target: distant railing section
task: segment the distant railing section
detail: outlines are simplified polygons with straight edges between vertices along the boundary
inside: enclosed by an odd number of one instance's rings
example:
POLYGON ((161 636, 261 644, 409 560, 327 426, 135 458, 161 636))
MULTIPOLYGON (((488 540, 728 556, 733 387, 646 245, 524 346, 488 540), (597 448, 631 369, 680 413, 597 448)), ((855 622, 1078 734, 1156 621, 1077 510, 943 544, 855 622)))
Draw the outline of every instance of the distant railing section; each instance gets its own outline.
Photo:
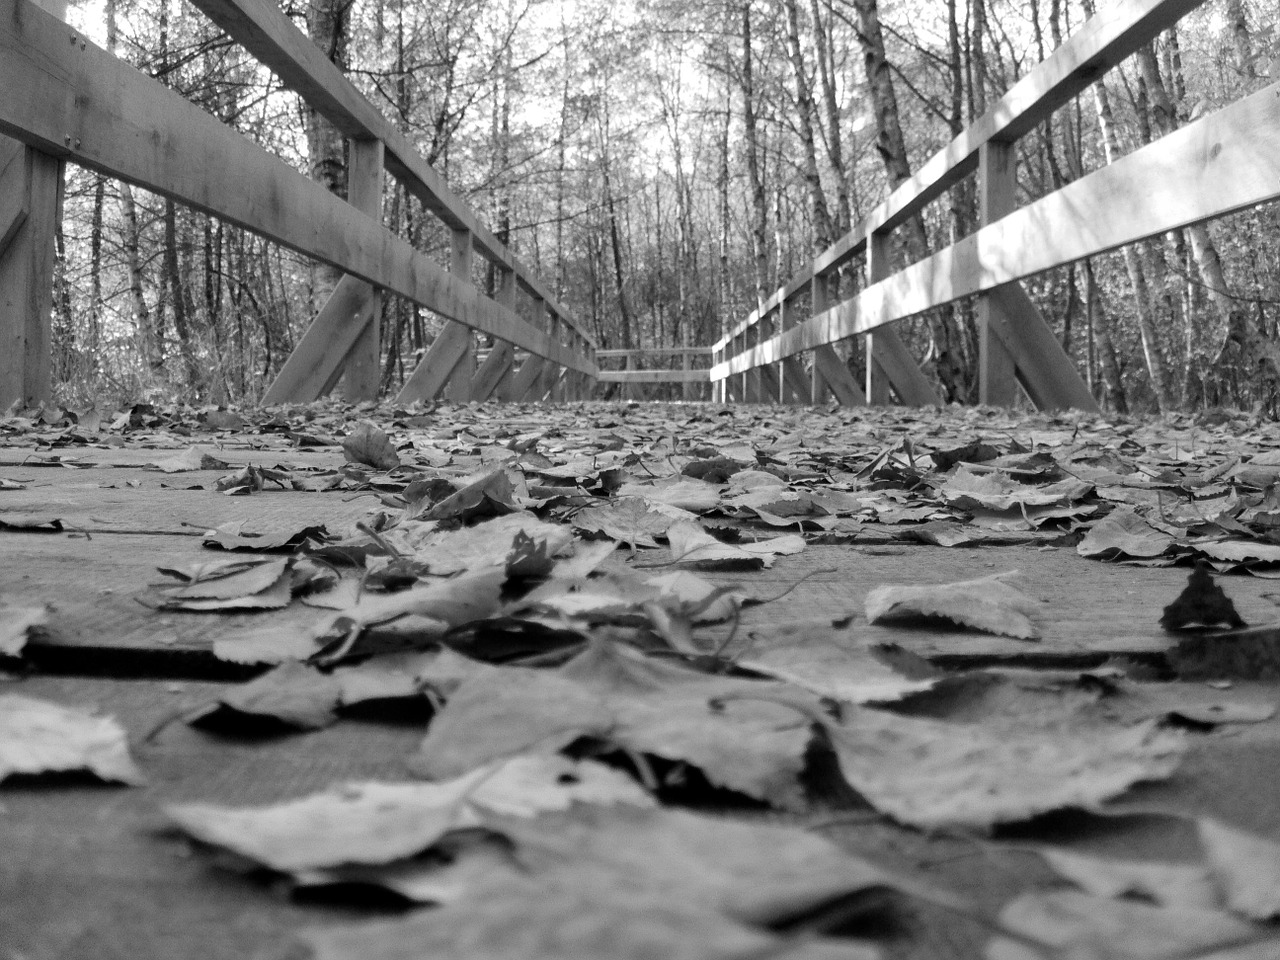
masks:
POLYGON ((830 395, 847 404, 889 401, 891 391, 905 404, 938 404, 938 393, 892 329, 893 322, 975 295, 980 340, 980 400, 1007 405, 1015 400, 1019 383, 1039 409, 1098 408, 1075 366, 1018 282, 1025 278, 1159 234, 1273 200, 1280 196, 1280 84, 1273 85, 1188 125, 1024 207, 1016 207, 1017 141, 1118 63, 1201 4, 1202 0, 1118 0, 1098 5, 1101 11, 846 235, 810 263, 714 345, 713 383, 719 400, 817 402, 830 395), (894 273, 889 264, 891 233, 975 170, 980 204, 980 229, 956 243, 894 273), (829 295, 839 270, 865 256, 865 289, 838 303, 829 295), (865 337, 865 380, 860 384, 837 345, 853 336, 865 337))
POLYGON ((617 388, 608 385, 621 384, 620 393, 624 399, 674 399, 691 400, 710 399, 710 360, 713 348, 705 346, 680 346, 598 350, 596 355, 600 364, 598 381, 602 389, 596 392, 607 395, 617 388), (674 359, 680 366, 670 366, 674 359), (669 365, 655 366, 659 362, 669 365))
POLYGON ((381 350, 376 319, 382 290, 405 297, 449 320, 404 385, 398 403, 441 396, 462 400, 586 397, 597 372, 594 339, 555 299, 543 281, 490 232, 408 141, 292 23, 274 0, 195 0, 195 5, 341 131, 348 141, 348 201, 337 197, 171 90, 94 45, 40 6, 61 5, 65 0, 0 0, 0 237, 0 407, 44 399, 50 390, 50 328, 54 236, 60 211, 63 165, 68 161, 134 184, 257 233, 314 259, 336 266, 346 274, 264 396, 264 402, 310 400, 330 390, 341 376, 350 399, 371 399, 378 391, 381 350), (452 256, 447 270, 382 225, 383 172, 395 178, 452 232, 452 256), (491 297, 471 282, 476 253, 495 268, 499 282, 491 297), (496 348, 477 364, 477 334, 492 338, 496 348), (522 294, 532 322, 517 312, 522 294))

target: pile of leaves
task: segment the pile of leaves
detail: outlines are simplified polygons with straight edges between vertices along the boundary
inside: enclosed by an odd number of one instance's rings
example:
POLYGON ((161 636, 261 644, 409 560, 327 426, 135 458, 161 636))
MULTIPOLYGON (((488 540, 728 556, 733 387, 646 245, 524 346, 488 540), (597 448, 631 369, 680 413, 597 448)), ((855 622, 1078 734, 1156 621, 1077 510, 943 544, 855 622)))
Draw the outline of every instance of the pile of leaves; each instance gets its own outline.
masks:
MULTIPOLYGON (((797 824, 758 816, 858 811, 915 830, 980 834, 1060 809, 1098 809, 1137 783, 1169 777, 1186 747, 1169 708, 1116 670, 1090 674, 988 670, 949 676, 899 648, 860 641, 852 616, 739 632, 742 606, 770 601, 714 581, 715 570, 769 568, 817 543, 924 542, 944 547, 1024 542, 1074 545, 1083 557, 1148 565, 1198 561, 1199 594, 1210 571, 1272 576, 1280 563, 1280 432, 1242 418, 1206 423, 1114 424, 1078 417, 1016 419, 994 411, 795 411, 593 405, 563 409, 474 407, 380 412, 323 405, 253 414, 136 409, 96 423, 48 411, 0 420, 0 436, 38 445, 34 457, 122 438, 132 449, 205 430, 210 441, 148 462, 162 474, 228 469, 211 491, 260 498, 277 489, 373 497, 369 515, 352 530, 272 528, 249 520, 205 532, 201 552, 139 598, 153 609, 197 614, 293 609, 310 615, 218 640, 215 656, 265 671, 186 717, 190 723, 226 733, 309 732, 358 714, 417 718, 426 729, 400 783, 351 783, 272 807, 170 806, 170 821, 225 862, 278 874, 296 888, 372 889, 426 909, 392 921, 311 931, 301 937, 316 958, 446 955, 498 957, 875 957, 880 951, 842 911, 839 937, 829 936, 830 903, 869 901, 884 890, 958 911, 976 908, 909 868, 890 869, 851 854, 797 824), (322 469, 289 463, 288 449, 342 447, 345 465, 322 469)), ((1278 945, 1262 922, 1280 913, 1280 857, 1264 840, 1203 824, 1204 865, 1084 863, 1045 853, 1049 865, 1079 889, 1025 894, 996 918, 990 958, 1210 956, 1271 957, 1278 945), (1258 854, 1246 871, 1229 851, 1252 841, 1258 854)), ((869 623, 940 618, 957 626, 1033 640, 1041 607, 1004 574, 952 585, 886 584, 869 593, 863 615, 869 623)), ((46 769, 85 769, 121 783, 140 779, 111 720, 80 715, 53 722, 54 704, 0 695, 0 725, 44 731, 46 769)), ((0 775, 35 773, 29 738, 21 751, 0 746, 0 775)), ((3 650, 15 656, 40 610, 18 607, 3 650)))

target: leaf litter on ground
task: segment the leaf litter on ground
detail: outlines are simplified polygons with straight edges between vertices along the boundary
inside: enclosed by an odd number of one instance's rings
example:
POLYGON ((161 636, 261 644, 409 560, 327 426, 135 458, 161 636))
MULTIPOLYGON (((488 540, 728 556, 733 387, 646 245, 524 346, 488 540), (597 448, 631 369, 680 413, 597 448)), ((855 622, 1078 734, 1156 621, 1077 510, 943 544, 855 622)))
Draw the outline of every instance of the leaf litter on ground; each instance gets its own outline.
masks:
MULTIPOLYGON (((479 409, 429 411, 351 425, 346 408, 316 406, 305 420, 285 412, 255 442, 312 447, 345 435, 347 467, 317 480, 292 468, 249 469, 232 490, 278 486, 371 493, 382 500, 361 534, 240 522, 209 532, 207 545, 258 552, 307 550, 327 563, 354 564, 331 589, 333 617, 277 635, 250 629, 218 643, 219 657, 280 667, 223 698, 251 715, 310 729, 369 698, 427 699, 436 712, 413 766, 434 777, 463 777, 530 754, 539 764, 587 763, 563 755, 604 758, 635 775, 646 796, 663 796, 667 776, 695 769, 710 783, 785 809, 807 808, 800 780, 814 747, 825 743, 850 785, 884 815, 924 829, 985 829, 1065 807, 1095 807, 1137 782, 1169 775, 1183 747, 1180 737, 1156 725, 1171 712, 1129 690, 1100 699, 1069 683, 1037 725, 1024 713, 1001 720, 995 704, 1040 703, 1045 696, 1004 680, 941 677, 902 652, 859 644, 834 623, 736 635, 736 617, 747 598, 686 573, 622 577, 613 551, 670 544, 672 560, 763 566, 811 542, 920 542, 952 547, 1013 539, 1075 544, 1080 554, 1112 561, 1169 564, 1202 559, 1216 571, 1273 575, 1280 555, 1269 539, 1280 511, 1273 460, 1280 440, 1243 418, 1207 429, 1192 421, 1132 426, 1073 417, 1014 420, 978 410, 945 415, 945 429, 904 410, 793 413, 595 406, 548 423, 545 409, 523 423, 479 409), (969 717, 914 715, 949 698, 965 702, 969 717), (1214 452, 1189 459, 1166 445, 1187 436, 1214 452), (610 538, 592 545, 570 531, 610 538)), ((419 934, 444 945, 492 923, 491 955, 535 956, 575 904, 599 903, 602 938, 612 917, 646 943, 653 925, 566 867, 545 912, 510 864, 511 832, 488 826, 445 831, 441 857, 379 865, 381 884, 425 903, 447 890, 463 932, 421 918, 419 934), (465 894, 487 884, 510 894, 478 905, 465 894)), ((903 602, 968 627, 1031 638, 1042 608, 995 577, 903 602)), ((631 899, 691 930, 714 928, 779 957, 866 946, 791 943, 734 915, 708 914, 661 893, 631 899)), ((231 601, 279 588, 283 575, 261 590, 239 592, 277 568, 257 563, 218 573, 190 570, 170 592, 174 602, 231 601)), ((110 420, 116 432, 181 425, 184 414, 140 408, 110 420)), ((336 932, 318 948, 343 957, 356 941, 336 932)), ((369 949, 390 949, 406 928, 392 923, 369 949)), ((665 851, 671 820, 648 824, 665 851)), ((333 867, 353 882, 370 864, 333 867)), ((327 596, 289 578, 290 594, 327 596)), ((29 430, 58 435, 43 416, 29 430)), ((235 430, 262 429, 250 415, 235 430)), ((578 805, 557 816, 576 823, 578 805)), ((1201 713, 1228 722, 1230 710, 1201 713)))

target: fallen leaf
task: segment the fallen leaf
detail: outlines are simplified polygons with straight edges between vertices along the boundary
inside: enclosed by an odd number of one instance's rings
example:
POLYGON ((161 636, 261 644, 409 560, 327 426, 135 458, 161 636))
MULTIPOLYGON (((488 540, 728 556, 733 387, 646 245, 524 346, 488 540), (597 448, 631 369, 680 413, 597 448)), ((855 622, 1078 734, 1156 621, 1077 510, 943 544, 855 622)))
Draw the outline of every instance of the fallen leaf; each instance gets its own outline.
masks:
POLYGON ((1162 556, 1172 550, 1177 538, 1156 530, 1131 509, 1122 508, 1116 510, 1092 526, 1078 545, 1076 550, 1080 556, 1112 560, 1127 558, 1153 558, 1162 556))
POLYGON ((881 648, 858 642, 846 622, 821 619, 754 631, 746 652, 735 656, 736 666, 767 675, 807 689, 822 697, 858 704, 895 701, 908 694, 932 688, 943 676, 925 661, 915 658, 913 676, 894 668, 894 657, 886 656, 881 648))
POLYGON ((44 533, 60 532, 64 529, 61 519, 45 515, 20 511, 0 510, 0 530, 9 530, 25 532, 44 533))
POLYGON ((319 648, 318 640, 325 628, 319 624, 286 623, 277 625, 256 627, 228 636, 220 635, 213 642, 212 649, 215 657, 224 661, 245 664, 277 664, 292 660, 304 660, 316 653, 319 648))
POLYGON ((20 607, 0 605, 0 656, 18 657, 34 629, 46 626, 50 612, 48 606, 32 607, 20 607))
POLYGON ((247 550, 261 552, 284 550, 289 551, 310 543, 322 543, 329 539, 325 525, 292 526, 276 523, 264 523, 246 530, 245 526, 250 521, 235 521, 206 531, 203 540, 205 546, 214 546, 229 550, 247 550))
POLYGON ((112 717, 94 715, 48 701, 17 694, 1 694, 0 699, 0 781, 14 774, 87 771, 104 780, 132 784, 144 783, 144 778, 129 754, 125 732, 112 717))
POLYGON ((407 957, 484 957, 488 960, 565 960, 569 958, 608 958, 612 960, 747 960, 764 956, 784 960, 876 960, 882 956, 878 949, 846 940, 803 939, 792 948, 785 938, 668 896, 579 887, 567 889, 543 888, 534 892, 525 885, 485 889, 485 896, 396 920, 305 930, 298 938, 312 960, 400 960, 407 957))
POLYGON ((506 467, 499 467, 464 486, 420 514, 420 519, 433 520, 455 519, 465 522, 484 517, 516 512, 519 508, 515 501, 516 487, 506 467))
POLYGON ((1280 845, 1269 839, 1242 831, 1211 820, 1201 820, 1198 824, 1199 837, 1212 877, 1220 887, 1227 907, 1254 920, 1271 920, 1280 915, 1280 845))
POLYGON ((519 757, 440 783, 349 783, 297 800, 271 806, 239 808, 200 804, 169 805, 165 812, 187 833, 202 842, 227 849, 251 861, 286 874, 354 865, 381 865, 416 856, 451 832, 481 826, 483 813, 528 818, 547 811, 567 810, 575 804, 651 806, 651 799, 627 777, 596 763, 537 756, 519 757))
POLYGON ((1184 907, 1196 909, 1217 910, 1221 903, 1217 890, 1210 880, 1204 867, 1198 864, 1166 863, 1105 859, 1063 849, 1043 848, 1038 852, 1054 871, 1087 893, 1097 897, 1116 898, 1140 898, 1164 907, 1184 907))
POLYGON ((657 547, 656 536, 663 536, 676 520, 671 517, 650 508, 646 501, 639 497, 619 498, 606 504, 589 507, 575 514, 572 521, 574 527, 586 533, 600 534, 628 545, 634 550, 638 547, 657 547))
POLYGON ((927 586, 897 585, 878 586, 868 593, 865 601, 866 619, 871 624, 924 619, 943 619, 960 626, 1020 639, 1039 639, 1039 631, 1030 618, 1041 611, 1042 605, 1006 582, 1004 578, 1016 575, 1016 570, 975 580, 927 586))
POLYGON ((1072 890, 1025 893, 1004 907, 998 919, 999 927, 1017 939, 998 937, 986 946, 986 960, 1054 960, 1077 957, 1095 960, 1265 960, 1274 956, 1280 941, 1266 937, 1266 932, 1226 913, 1186 907, 1166 908, 1138 902, 1095 897, 1072 890))
POLYGON ((713 509, 720 504, 721 486, 690 478, 690 480, 672 480, 655 483, 625 483, 618 489, 617 496, 621 498, 638 497, 652 505, 664 505, 695 513, 703 513, 713 509))
POLYGON ((371 421, 365 420, 357 423, 342 441, 342 447, 347 461, 371 466, 379 470, 390 470, 400 465, 400 459, 384 431, 371 421))
POLYGON ((442 784, 407 783, 397 784, 368 783, 340 785, 331 790, 274 806, 238 808, 201 804, 168 805, 164 812, 189 835, 205 843, 227 849, 251 861, 284 873, 352 864, 381 864, 415 855, 430 847, 448 831, 478 825, 478 816, 463 801, 485 772, 442 784))
POLYGON ((767 568, 771 567, 778 556, 800 553, 806 545, 803 537, 795 534, 732 545, 717 540, 709 534, 697 522, 677 522, 667 530, 672 563, 697 563, 705 565, 726 564, 744 564, 767 568))
MULTIPOLYGON (((304 664, 286 661, 260 677, 230 689, 217 700, 222 708, 250 718, 268 718, 297 729, 318 729, 328 725, 336 719, 334 712, 340 700, 340 686, 334 678, 304 664)), ((200 714, 197 720, 209 723, 210 714, 200 714)))
POLYGON ((953 723, 891 714, 869 708, 850 708, 841 724, 817 717, 827 730, 846 781, 874 806, 902 823, 929 829, 948 827, 988 828, 995 824, 1023 821, 1041 813, 1072 807, 1093 808, 1139 782, 1167 778, 1176 767, 1184 749, 1181 737, 1150 722, 1125 727, 1088 722, 1069 722, 1058 718, 1038 726, 1023 716, 977 723, 953 723))

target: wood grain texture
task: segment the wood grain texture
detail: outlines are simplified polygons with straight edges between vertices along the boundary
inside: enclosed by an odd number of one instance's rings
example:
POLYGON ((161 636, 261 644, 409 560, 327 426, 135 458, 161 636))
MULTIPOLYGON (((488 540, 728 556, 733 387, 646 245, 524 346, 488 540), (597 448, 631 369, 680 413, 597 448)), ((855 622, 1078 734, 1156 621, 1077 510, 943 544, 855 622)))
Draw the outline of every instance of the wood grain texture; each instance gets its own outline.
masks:
POLYGON ((395 400, 398 405, 434 399, 443 389, 464 357, 473 347, 473 340, 470 330, 459 324, 450 324, 446 326, 432 343, 427 352, 402 387, 395 400))
POLYGON ((305 178, 195 106, 89 43, 67 44, 68 28, 24 0, 0 0, 0 88, 13 93, 0 99, 0 133, 10 134, 49 153, 144 187, 247 228, 472 327, 592 374, 595 366, 482 296, 472 285, 453 277, 374 220, 305 178))
POLYGON ((985 295, 992 307, 988 329, 1000 342, 1013 360, 1019 382, 1038 410, 1077 409, 1097 413, 1101 410, 1074 364, 1040 312, 1019 283, 995 287, 985 295))
POLYGON ((289 356, 264 396, 262 403, 267 406, 289 402, 309 402, 325 395, 341 372, 345 360, 364 332, 373 323, 375 302, 371 285, 360 279, 349 275, 344 276, 289 356))
MULTIPOLYGON (((343 360, 343 396, 349 403, 377 399, 381 378, 381 358, 380 325, 375 319, 380 313, 381 293, 369 284, 367 289, 369 320, 361 324, 363 328, 343 360)), ((384 165, 384 150, 381 141, 365 139, 348 141, 347 200, 354 207, 381 224, 382 220, 384 165)))
POLYGON ((866 406, 867 398, 849 370, 848 366, 840 359, 831 345, 822 345, 814 350, 814 367, 827 387, 843 406, 866 406))
POLYGON ((0 256, 1 258, 28 216, 30 199, 28 184, 27 167, 23 145, 7 138, 0 138, 0 256))
POLYGON ((0 229, 10 235, 0 251, 0 408, 7 408, 17 400, 27 407, 49 398, 51 389, 51 331, 55 253, 55 234, 62 215, 63 166, 59 160, 10 140, 0 146, 0 162, 7 170, 8 187, 18 189, 21 200, 11 212, 13 218, 7 226, 0 222, 0 229))

